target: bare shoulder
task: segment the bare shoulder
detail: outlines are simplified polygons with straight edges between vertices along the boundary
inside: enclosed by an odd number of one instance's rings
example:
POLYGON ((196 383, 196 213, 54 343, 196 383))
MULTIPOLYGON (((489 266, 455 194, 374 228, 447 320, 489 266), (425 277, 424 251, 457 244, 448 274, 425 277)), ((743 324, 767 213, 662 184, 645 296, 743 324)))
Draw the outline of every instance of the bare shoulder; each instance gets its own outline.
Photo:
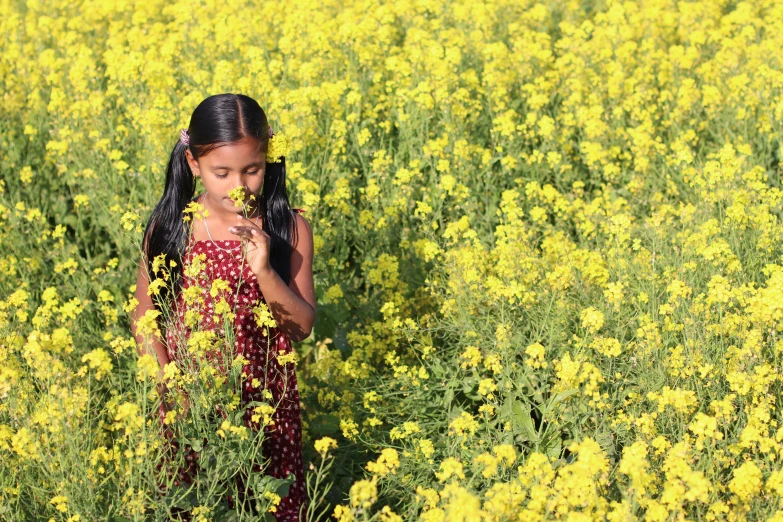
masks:
POLYGON ((307 249, 312 250, 313 238, 312 228, 309 222, 301 213, 296 212, 294 213, 295 219, 295 226, 296 230, 293 239, 293 245, 294 249, 299 250, 307 249))

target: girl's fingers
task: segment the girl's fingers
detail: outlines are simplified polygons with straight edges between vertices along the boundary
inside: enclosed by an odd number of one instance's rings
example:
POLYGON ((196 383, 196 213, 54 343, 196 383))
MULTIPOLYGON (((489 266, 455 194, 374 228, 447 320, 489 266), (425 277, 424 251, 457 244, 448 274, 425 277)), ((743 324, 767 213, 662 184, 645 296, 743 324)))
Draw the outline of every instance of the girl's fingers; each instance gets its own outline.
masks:
POLYGON ((245 228, 248 228, 252 230, 260 231, 261 229, 254 223, 250 220, 249 220, 244 216, 240 214, 237 214, 240 223, 246 223, 249 225, 240 225, 240 227, 245 226, 245 228))
POLYGON ((230 227, 229 230, 232 234, 233 233, 238 236, 242 239, 249 239, 247 233, 243 230, 238 229, 235 227, 230 227))
POLYGON ((228 228, 230 232, 245 238, 249 240, 259 237, 261 233, 258 229, 250 227, 244 226, 233 226, 228 228))
POLYGON ((247 235, 251 233, 249 227, 243 226, 231 226, 233 227, 229 227, 229 231, 235 234, 240 235, 247 235))

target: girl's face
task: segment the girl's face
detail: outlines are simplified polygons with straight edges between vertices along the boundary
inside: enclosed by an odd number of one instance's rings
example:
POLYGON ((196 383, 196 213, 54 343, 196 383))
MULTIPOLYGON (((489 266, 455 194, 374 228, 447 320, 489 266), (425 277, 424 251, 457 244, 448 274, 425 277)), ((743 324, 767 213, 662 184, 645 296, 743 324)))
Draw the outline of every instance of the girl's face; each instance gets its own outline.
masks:
POLYGON ((266 155, 261 149, 261 145, 256 139, 249 139, 224 145, 213 150, 195 161, 190 150, 186 150, 186 157, 194 176, 201 178, 211 206, 233 213, 240 213, 242 209, 236 206, 229 196, 229 192, 236 187, 244 187, 246 196, 245 203, 254 208, 259 200, 263 185, 266 162, 266 155), (249 199, 251 194, 257 198, 251 203, 249 199))

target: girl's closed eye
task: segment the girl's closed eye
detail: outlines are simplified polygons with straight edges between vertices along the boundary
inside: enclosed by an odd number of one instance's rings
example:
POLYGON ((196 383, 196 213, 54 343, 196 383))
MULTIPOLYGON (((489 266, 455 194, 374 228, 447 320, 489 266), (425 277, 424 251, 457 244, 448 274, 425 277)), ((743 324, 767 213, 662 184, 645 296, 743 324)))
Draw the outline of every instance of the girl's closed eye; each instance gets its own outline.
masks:
MULTIPOLYGON (((215 175, 216 177, 220 179, 224 179, 229 175, 227 174, 222 174, 224 175, 216 174, 215 175)), ((247 174, 252 175, 254 175, 258 173, 258 171, 249 171, 251 172, 247 172, 247 174)))

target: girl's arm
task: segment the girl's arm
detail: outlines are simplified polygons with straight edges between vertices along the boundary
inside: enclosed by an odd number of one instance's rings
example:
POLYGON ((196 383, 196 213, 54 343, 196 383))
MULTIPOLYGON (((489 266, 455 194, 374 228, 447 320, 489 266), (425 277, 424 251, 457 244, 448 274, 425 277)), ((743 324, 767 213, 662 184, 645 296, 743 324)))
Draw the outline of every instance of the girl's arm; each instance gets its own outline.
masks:
POLYGON ((313 235, 309 224, 304 217, 295 213, 296 239, 291 255, 291 280, 287 286, 274 269, 270 269, 265 272, 256 275, 259 286, 266 302, 278 326, 291 340, 299 342, 309 337, 316 319, 316 304, 312 270, 313 254, 313 235))
POLYGON ((165 345, 155 336, 147 336, 137 333, 137 327, 136 323, 149 309, 155 309, 151 296, 147 295, 149 280, 143 254, 139 266, 136 285, 135 296, 138 303, 131 315, 131 328, 137 343, 139 355, 143 355, 147 353, 147 345, 151 345, 157 355, 157 359, 160 367, 160 374, 162 377, 162 369, 169 361, 168 355, 165 345))

